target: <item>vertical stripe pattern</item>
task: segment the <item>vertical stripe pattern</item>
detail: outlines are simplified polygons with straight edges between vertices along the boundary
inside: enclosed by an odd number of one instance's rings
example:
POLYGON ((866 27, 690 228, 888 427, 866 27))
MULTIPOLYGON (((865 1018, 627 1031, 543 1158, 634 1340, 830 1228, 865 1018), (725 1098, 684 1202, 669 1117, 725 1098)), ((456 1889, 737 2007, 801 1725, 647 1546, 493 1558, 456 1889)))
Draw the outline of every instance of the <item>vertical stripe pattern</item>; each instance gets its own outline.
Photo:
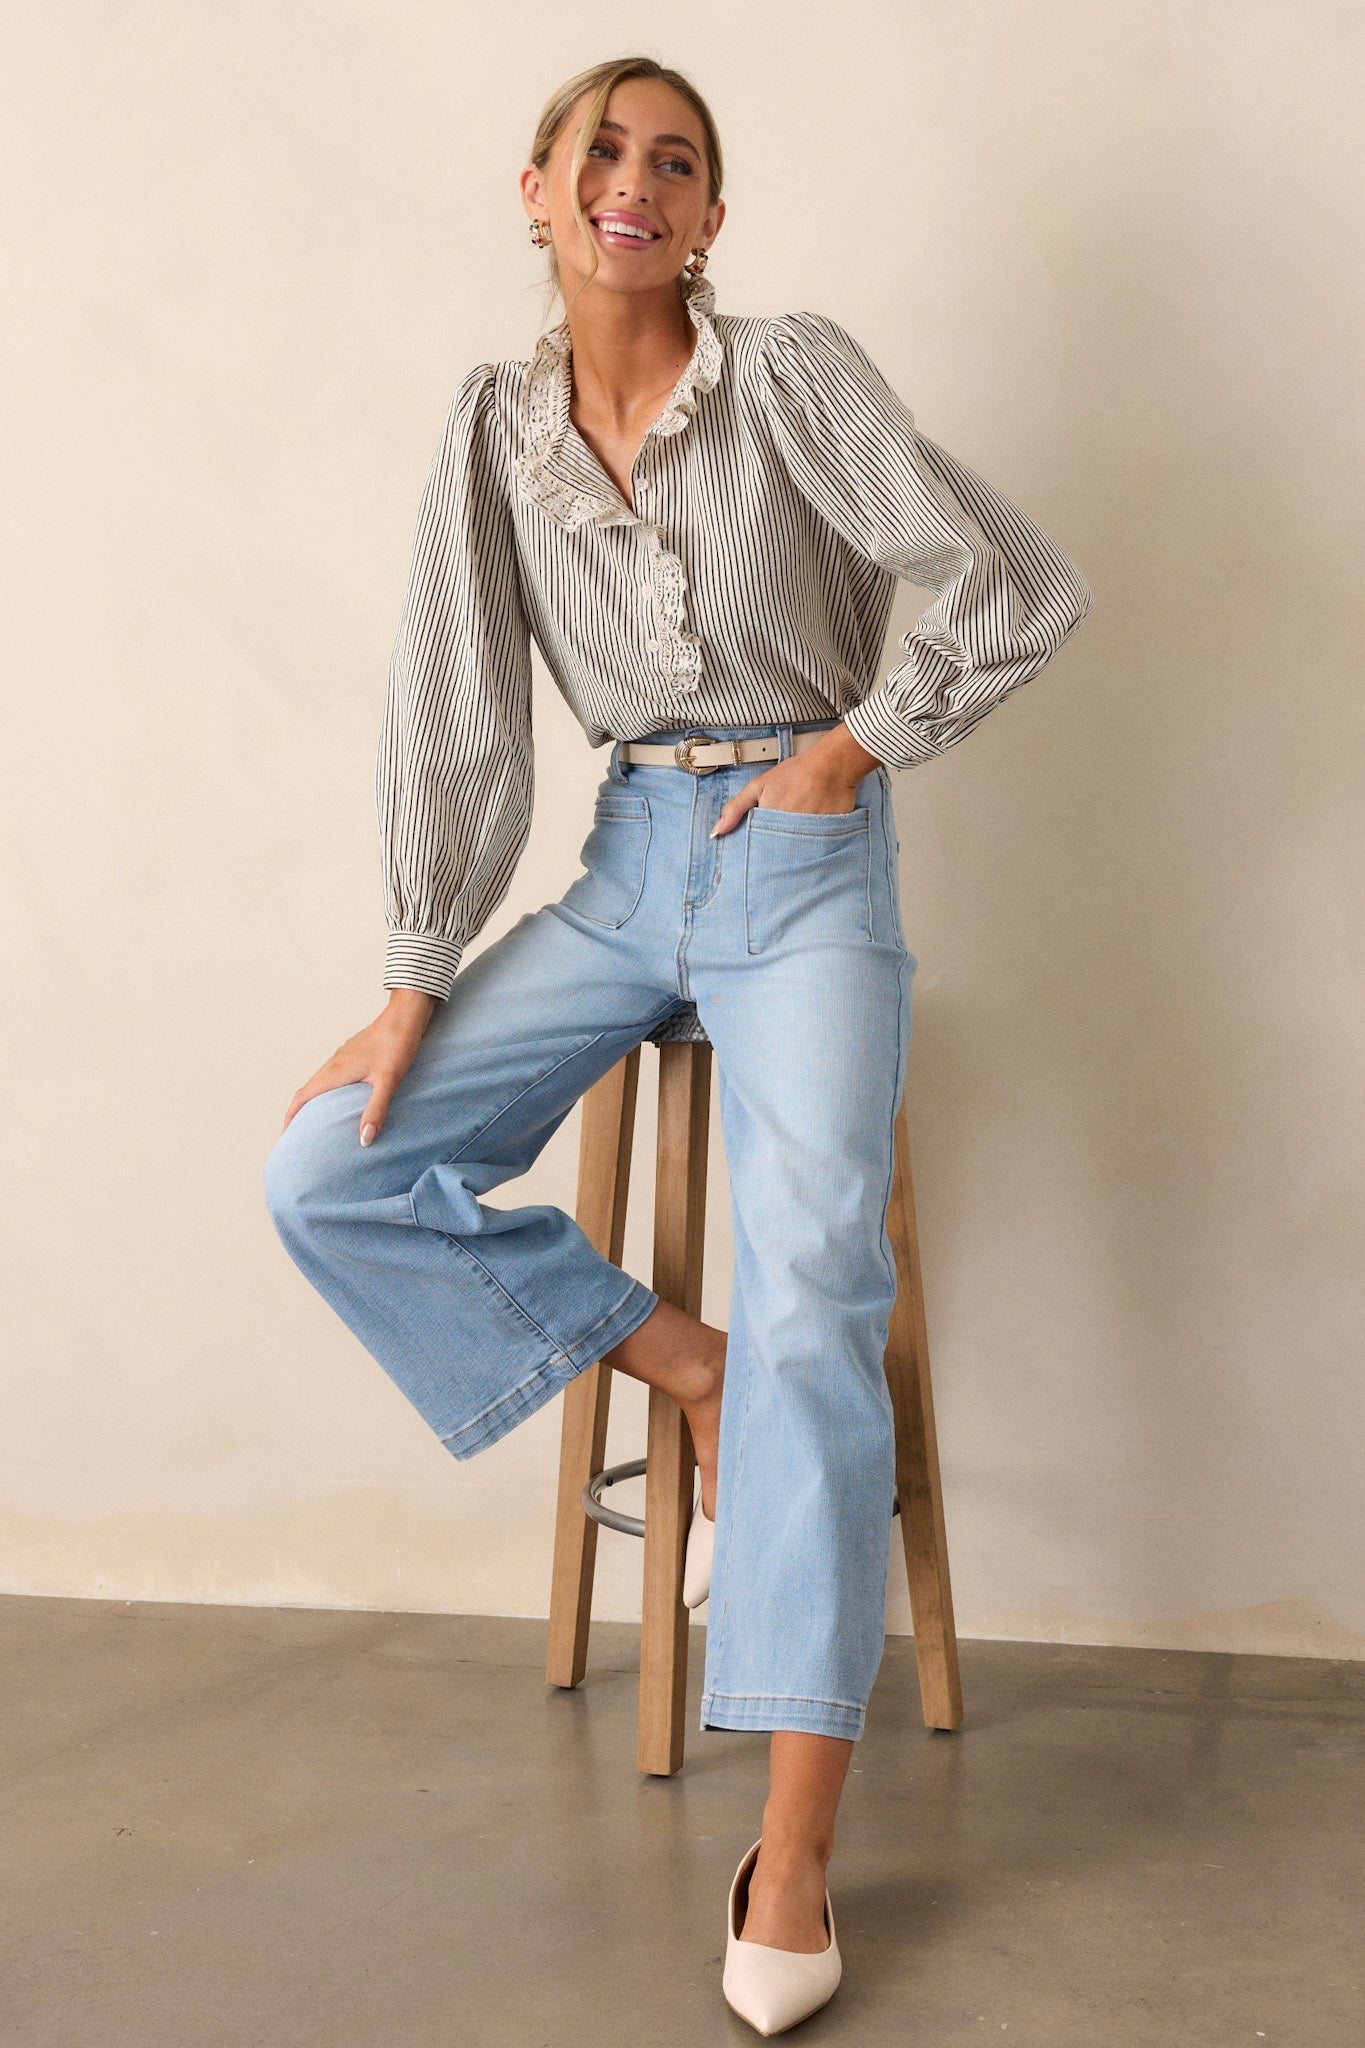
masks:
POLYGON ((1068 554, 1019 508, 927 436, 858 342, 830 317, 807 311, 769 317, 716 314, 712 285, 700 278, 683 287, 697 343, 674 393, 645 436, 623 495, 568 416, 572 385, 567 323, 542 336, 531 359, 477 365, 455 393, 421 498, 408 587, 389 671, 375 777, 389 941, 383 982, 447 997, 464 949, 506 893, 529 834, 532 807, 531 644, 594 748, 671 727, 842 717, 862 746, 893 770, 919 765, 960 742, 1002 699, 1037 673, 1094 606, 1091 588, 1068 554), (901 578, 933 594, 933 601, 898 643, 904 658, 879 676, 890 609, 901 578))

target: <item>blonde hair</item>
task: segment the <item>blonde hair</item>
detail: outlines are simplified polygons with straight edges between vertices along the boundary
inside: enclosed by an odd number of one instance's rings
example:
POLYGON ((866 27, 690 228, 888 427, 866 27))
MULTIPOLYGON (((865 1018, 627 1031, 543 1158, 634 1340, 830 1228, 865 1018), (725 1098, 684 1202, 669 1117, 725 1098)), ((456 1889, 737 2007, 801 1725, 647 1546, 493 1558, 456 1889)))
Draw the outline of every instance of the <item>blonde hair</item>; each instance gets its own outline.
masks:
MULTIPOLYGON (((569 169, 569 187, 574 216, 585 245, 592 251, 592 266, 579 291, 590 282, 600 262, 579 201, 578 188, 581 167, 601 121, 613 86, 622 80, 637 77, 657 80, 673 88, 689 102, 701 122, 706 145, 709 205, 714 207, 720 196, 723 173, 722 150, 715 121, 702 95, 684 75, 647 57, 630 57, 599 63, 567 80, 547 101, 540 116, 528 160, 544 171, 553 146, 564 128, 574 102, 587 92, 590 96, 575 138, 569 169)), ((551 247, 550 299, 564 294, 557 256, 551 247)))

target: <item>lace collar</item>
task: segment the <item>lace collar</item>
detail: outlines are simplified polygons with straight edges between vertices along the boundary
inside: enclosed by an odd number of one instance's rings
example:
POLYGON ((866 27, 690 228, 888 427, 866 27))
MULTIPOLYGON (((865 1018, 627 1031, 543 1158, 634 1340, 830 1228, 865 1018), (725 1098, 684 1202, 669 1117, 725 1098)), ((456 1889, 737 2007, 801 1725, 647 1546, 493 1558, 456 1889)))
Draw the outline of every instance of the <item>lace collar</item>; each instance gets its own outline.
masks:
MULTIPOLYGON (((592 518, 611 524, 636 518, 571 424, 569 407, 572 394, 570 333, 567 318, 539 337, 524 383, 521 402, 523 447, 516 466, 519 491, 565 527, 574 527, 592 518)), ((645 435, 670 435, 684 428, 701 394, 715 386, 723 366, 723 349, 712 317, 715 305, 715 286, 702 275, 683 279, 683 299, 698 334, 693 352, 662 412, 645 435)))

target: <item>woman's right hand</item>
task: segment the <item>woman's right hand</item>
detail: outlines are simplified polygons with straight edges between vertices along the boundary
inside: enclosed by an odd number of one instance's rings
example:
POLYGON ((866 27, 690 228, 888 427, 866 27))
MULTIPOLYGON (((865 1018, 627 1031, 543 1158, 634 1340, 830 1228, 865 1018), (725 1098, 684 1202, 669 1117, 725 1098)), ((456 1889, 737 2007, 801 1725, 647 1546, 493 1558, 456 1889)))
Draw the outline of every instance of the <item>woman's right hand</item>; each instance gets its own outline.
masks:
POLYGON ((360 1120, 360 1143, 367 1146, 382 1129, 392 1098, 413 1060, 436 1007, 438 999, 419 989, 401 988, 391 990, 389 1004, 376 1019, 345 1042, 296 1093, 290 1102, 282 1129, 286 1130, 299 1109, 314 1096, 356 1081, 370 1081, 372 1090, 360 1120))

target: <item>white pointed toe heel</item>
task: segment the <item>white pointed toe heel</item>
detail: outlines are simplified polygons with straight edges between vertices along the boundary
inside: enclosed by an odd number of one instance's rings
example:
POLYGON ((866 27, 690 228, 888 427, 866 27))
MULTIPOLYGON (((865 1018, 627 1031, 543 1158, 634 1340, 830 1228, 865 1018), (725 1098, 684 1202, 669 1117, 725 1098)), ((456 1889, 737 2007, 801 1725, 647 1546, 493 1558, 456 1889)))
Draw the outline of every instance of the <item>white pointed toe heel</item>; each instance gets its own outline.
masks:
POLYGON ((715 1523, 703 1513, 699 1491, 690 1524, 686 1547, 682 1596, 685 1607, 694 1608, 706 1601, 709 1595, 714 1543, 715 1523))
POLYGON ((761 1836, 740 1861, 730 1888, 727 1922, 727 1942, 722 1987, 727 2004, 761 2034, 768 2037, 794 2026, 826 2004, 841 1981, 842 1967, 829 1891, 825 1889, 824 1912, 829 1934, 828 1948, 812 1954, 740 1940, 748 1903, 748 1885, 761 1843, 761 1836))

